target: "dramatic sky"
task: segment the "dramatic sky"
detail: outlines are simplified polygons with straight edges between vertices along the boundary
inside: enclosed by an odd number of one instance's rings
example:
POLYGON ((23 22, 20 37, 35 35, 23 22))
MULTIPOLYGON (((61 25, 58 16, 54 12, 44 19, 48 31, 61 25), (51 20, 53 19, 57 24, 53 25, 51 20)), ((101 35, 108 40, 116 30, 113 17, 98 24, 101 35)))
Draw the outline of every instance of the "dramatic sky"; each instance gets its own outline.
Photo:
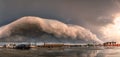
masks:
POLYGON ((116 32, 118 37, 116 39, 120 41, 120 36, 118 36, 120 34, 120 32, 118 34, 118 32, 120 29, 120 27, 117 29, 114 29, 119 26, 119 23, 114 23, 117 22, 116 19, 120 22, 118 16, 120 11, 120 1, 116 0, 58 0, 60 1, 56 0, 0 0, 0 26, 6 25, 7 24, 21 17, 26 16, 38 16, 44 18, 56 19, 65 23, 70 24, 74 24, 82 26, 87 29, 91 30, 93 34, 94 32, 99 38, 103 40, 104 39, 109 37, 110 39, 114 39, 114 37, 115 35, 116 37, 116 32), (109 30, 110 31, 112 32, 109 32, 109 35, 113 35, 113 36, 106 36, 106 33, 107 35, 109 30), (113 33, 114 32, 114 35, 112 34, 110 34, 113 33), (109 28, 113 27, 112 28, 112 29, 109 28), (115 31, 113 30, 117 30, 115 31), (106 31, 103 31, 104 30, 106 31))

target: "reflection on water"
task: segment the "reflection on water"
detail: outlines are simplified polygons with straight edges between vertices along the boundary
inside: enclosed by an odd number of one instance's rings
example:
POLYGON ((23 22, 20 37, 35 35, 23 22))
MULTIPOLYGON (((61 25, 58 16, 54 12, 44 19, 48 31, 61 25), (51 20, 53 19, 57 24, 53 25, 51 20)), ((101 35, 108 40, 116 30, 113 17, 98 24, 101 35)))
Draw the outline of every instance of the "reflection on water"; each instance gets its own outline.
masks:
POLYGON ((91 49, 93 50, 87 49, 69 49, 59 50, 55 50, 41 49, 40 48, 38 49, 24 50, 9 49, 0 49, 0 57, 120 57, 120 49, 109 49, 95 50, 91 49))

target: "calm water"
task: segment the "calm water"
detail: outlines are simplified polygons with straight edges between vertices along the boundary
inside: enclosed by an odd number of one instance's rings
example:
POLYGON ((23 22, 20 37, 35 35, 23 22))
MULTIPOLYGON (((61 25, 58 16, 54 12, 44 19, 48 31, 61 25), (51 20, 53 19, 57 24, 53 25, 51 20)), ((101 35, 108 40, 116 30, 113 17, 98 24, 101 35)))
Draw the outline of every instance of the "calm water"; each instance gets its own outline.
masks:
POLYGON ((42 49, 38 48, 38 49, 24 50, 9 49, 0 49, 0 57, 120 57, 120 49, 119 48, 115 49, 102 49, 98 50, 92 49, 93 50, 89 49, 76 49, 78 48, 74 49, 66 49, 64 50, 60 49, 62 50, 58 50, 52 49, 54 50, 42 49))

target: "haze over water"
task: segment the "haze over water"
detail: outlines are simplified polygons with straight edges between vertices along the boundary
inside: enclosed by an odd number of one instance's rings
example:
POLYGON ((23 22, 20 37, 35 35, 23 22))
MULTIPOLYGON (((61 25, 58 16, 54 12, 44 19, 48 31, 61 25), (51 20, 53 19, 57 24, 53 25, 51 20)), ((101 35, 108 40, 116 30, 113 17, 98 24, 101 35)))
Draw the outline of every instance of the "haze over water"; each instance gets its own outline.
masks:
POLYGON ((9 49, 0 49, 0 57, 120 57, 120 49, 119 48, 117 49, 105 49, 99 50, 91 49, 93 50, 89 49, 71 49, 57 50, 52 49, 54 50, 52 50, 48 49, 50 50, 44 49, 39 48, 37 49, 23 50, 9 49), (6 54, 8 55, 5 55, 6 54))

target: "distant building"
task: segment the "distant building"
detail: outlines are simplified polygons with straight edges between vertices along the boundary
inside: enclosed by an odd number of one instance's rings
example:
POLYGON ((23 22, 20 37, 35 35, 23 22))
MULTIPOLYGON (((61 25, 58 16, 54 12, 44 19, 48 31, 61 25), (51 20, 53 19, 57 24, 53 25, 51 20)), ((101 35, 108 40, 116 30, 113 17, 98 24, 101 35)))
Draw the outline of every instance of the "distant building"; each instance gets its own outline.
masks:
POLYGON ((6 44, 2 47, 9 48, 15 48, 16 46, 16 44, 14 43, 10 43, 6 44))
POLYGON ((64 46, 64 44, 52 44, 44 43, 44 45, 40 45, 39 47, 44 48, 59 48, 64 46))
POLYGON ((105 46, 120 46, 120 44, 118 44, 115 42, 106 42, 102 44, 105 46))

